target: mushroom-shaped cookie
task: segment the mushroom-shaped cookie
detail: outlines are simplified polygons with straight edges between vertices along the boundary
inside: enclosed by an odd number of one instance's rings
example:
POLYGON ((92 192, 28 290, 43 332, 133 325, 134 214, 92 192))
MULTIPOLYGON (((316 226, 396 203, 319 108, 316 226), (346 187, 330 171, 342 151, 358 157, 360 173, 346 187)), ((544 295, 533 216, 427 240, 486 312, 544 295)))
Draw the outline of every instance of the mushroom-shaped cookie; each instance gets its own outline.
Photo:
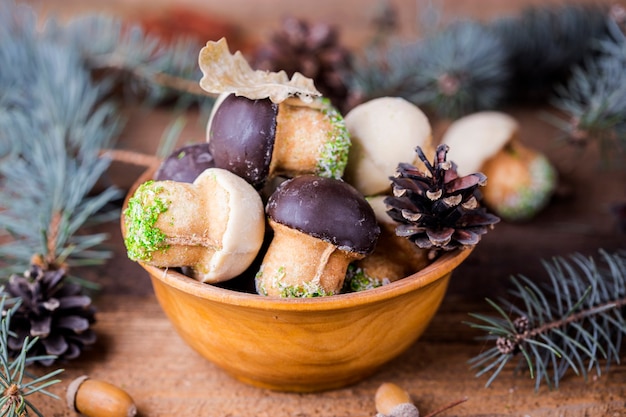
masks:
POLYGON ((162 161, 154 176, 154 180, 170 180, 191 183, 206 169, 216 167, 213 158, 209 151, 207 143, 198 143, 181 147, 172 152, 169 156, 162 161))
POLYGON ((385 193, 390 190, 390 183, 388 178, 393 175, 399 161, 412 162, 416 164, 420 164, 414 153, 416 146, 420 146, 429 158, 434 154, 434 148, 432 144, 432 131, 431 126, 425 114, 415 105, 402 98, 396 97, 383 97, 368 101, 353 108, 345 117, 345 122, 352 141, 345 173, 344 179, 351 184, 364 195, 369 196, 385 193))
POLYGON ((374 212, 363 196, 353 187, 341 180, 310 175, 304 175, 286 181, 271 195, 266 206, 266 213, 274 234, 256 278, 257 293, 264 295, 286 297, 310 297, 337 294, 342 288, 349 263, 370 254, 374 250, 380 231, 374 212))
POLYGON ((257 189, 261 189, 268 178, 279 175, 292 176, 310 173, 325 177, 341 178, 347 161, 350 141, 342 115, 315 89, 312 80, 296 72, 290 80, 284 71, 272 72, 253 70, 240 52, 230 54, 225 39, 215 42, 208 42, 199 54, 199 64, 203 74, 200 85, 207 92, 219 95, 207 126, 207 140, 217 167, 227 169, 245 179, 257 189))
POLYGON ((308 173, 326 177, 338 178, 342 176, 347 162, 350 140, 342 117, 327 99, 317 99, 310 105, 296 98, 292 98, 277 104, 272 102, 269 98, 252 100, 245 97, 231 94, 219 101, 219 106, 214 112, 207 130, 209 149, 215 160, 216 166, 229 170, 244 178, 256 188, 260 190, 268 179, 277 175, 290 176, 308 173))
POLYGON ((558 173, 545 155, 522 144, 518 137, 520 126, 516 119, 504 113, 491 111, 485 111, 466 116, 453 122, 446 131, 441 142, 450 146, 448 158, 456 163, 460 175, 481 171, 490 179, 482 190, 484 204, 504 219, 511 221, 528 220, 546 206, 556 186, 558 173))
POLYGON ((243 272, 254 260, 263 242, 265 223, 264 209, 260 196, 252 186, 229 171, 217 168, 211 168, 204 171, 191 184, 173 181, 148 181, 140 186, 129 200, 128 205, 123 214, 124 218, 125 245, 130 259, 159 267, 189 267, 193 277, 203 282, 214 283, 228 280, 243 272))

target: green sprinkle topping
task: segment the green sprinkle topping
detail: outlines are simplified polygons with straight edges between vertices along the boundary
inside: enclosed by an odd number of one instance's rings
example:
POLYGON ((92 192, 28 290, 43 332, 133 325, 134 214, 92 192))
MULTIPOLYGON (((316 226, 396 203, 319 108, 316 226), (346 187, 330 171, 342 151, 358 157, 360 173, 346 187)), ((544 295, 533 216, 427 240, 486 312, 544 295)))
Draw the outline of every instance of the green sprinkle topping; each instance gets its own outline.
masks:
POLYGON ((348 268, 348 271, 346 277, 345 291, 352 292, 357 292, 380 287, 389 283, 389 279, 380 279, 370 276, 362 269, 351 264, 348 268))
POLYGON ((258 271, 255 276, 255 285, 257 293, 264 296, 268 296, 268 294, 267 290, 265 286, 265 283, 262 278, 263 278, 263 272, 262 268, 258 271))
MULTIPOLYGON (((299 285, 286 285, 283 281, 286 274, 286 269, 282 265, 270 279, 269 284, 270 286, 279 290, 279 296, 283 298, 308 298, 328 296, 333 295, 333 291, 327 291, 317 283, 310 282, 306 282, 299 285)), ((256 274, 255 279, 257 293, 267 296, 268 294, 266 287, 267 281, 262 279, 263 277, 263 268, 256 274)))
POLYGON ((285 298, 306 298, 321 297, 333 295, 333 292, 328 292, 318 284, 310 283, 305 283, 301 285, 295 285, 291 286, 281 285, 280 288, 280 297, 285 298))
POLYGON ((511 220, 524 220, 531 217, 546 206, 556 186, 557 180, 556 170, 554 168, 545 156, 540 155, 530 163, 529 170, 531 174, 531 179, 529 184, 518 189, 516 194, 507 199, 497 208, 500 215, 504 218, 511 220))
POLYGON ((129 200, 128 206, 124 212, 125 223, 127 232, 124 241, 130 259, 136 261, 149 261, 152 257, 152 253, 158 250, 168 249, 165 243, 166 235, 155 225, 160 215, 168 210, 168 204, 162 199, 157 196, 164 191, 163 186, 157 186, 155 182, 151 180, 141 185, 129 200))
POLYGON ((323 106, 321 111, 330 121, 333 128, 328 133, 328 139, 321 148, 317 162, 316 171, 318 176, 340 179, 343 175, 346 166, 348 161, 348 155, 351 144, 349 134, 342 116, 326 97, 322 101, 323 106))
POLYGON ((177 159, 179 160, 185 157, 186 156, 186 152, 184 150, 180 152, 177 155, 177 159))

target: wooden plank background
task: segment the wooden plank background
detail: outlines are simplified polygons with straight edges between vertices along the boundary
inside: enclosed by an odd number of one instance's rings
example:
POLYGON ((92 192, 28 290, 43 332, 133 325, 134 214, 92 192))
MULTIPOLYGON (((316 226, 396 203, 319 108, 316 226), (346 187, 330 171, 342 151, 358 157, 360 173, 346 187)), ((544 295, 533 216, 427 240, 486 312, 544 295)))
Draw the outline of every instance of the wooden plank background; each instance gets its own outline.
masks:
MULTIPOLYGON (((104 267, 86 271, 87 277, 102 284, 104 289, 93 299, 99 310, 95 329, 100 337, 96 347, 78 360, 67 364, 62 383, 52 389, 61 396, 73 377, 85 374, 123 386, 135 399, 141 416, 311 417, 316 416, 358 417, 375 415, 374 392, 383 381, 395 382, 408 390, 424 415, 454 400, 467 397, 466 402, 442 414, 446 416, 569 416, 626 416, 626 365, 618 365, 600 377, 587 380, 573 376, 566 378, 558 391, 550 391, 544 387, 537 393, 527 375, 516 376, 507 368, 490 388, 484 388, 486 378, 476 379, 466 362, 484 348, 475 338, 477 334, 464 324, 469 313, 487 310, 484 298, 507 294, 509 275, 520 274, 539 279, 545 276, 540 261, 577 252, 590 256, 596 255, 599 248, 614 250, 624 248, 624 235, 619 232, 610 210, 614 203, 625 200, 626 170, 605 171, 598 167, 598 155, 591 149, 584 160, 570 150, 553 145, 558 132, 540 118, 545 109, 519 108, 509 111, 522 122, 521 141, 546 152, 560 172, 561 188, 547 209, 530 222, 519 224, 500 223, 481 243, 472 255, 454 274, 443 305, 424 336, 405 353, 367 380, 347 388, 315 394, 297 394, 273 392, 244 385, 200 357, 181 341, 161 311, 152 292, 147 274, 126 258, 117 223, 102 228, 111 234, 110 242, 115 258, 104 267)), ((176 2, 243 28, 246 37, 260 39, 278 27, 281 16, 290 14, 340 25, 346 45, 359 45, 368 35, 368 22, 378 2, 357 0, 301 2, 228 0, 189 0, 176 2)), ((88 11, 108 12, 130 17, 161 12, 173 4, 165 0, 92 1, 64 0, 31 0, 34 7, 65 18, 88 11)), ((121 141, 124 147, 148 153, 153 152, 163 131, 172 120, 167 109, 157 109, 148 113, 137 109, 127 109, 130 121, 121 141)), ((440 2, 447 16, 487 19, 518 11, 528 4, 547 4, 543 1, 488 1, 450 0, 440 2)), ((408 35, 415 34, 415 21, 425 1, 393 1, 401 11, 402 31, 408 35)), ((141 172, 140 168, 114 163, 110 173, 110 179, 125 188, 141 172)), ((40 396, 33 399, 46 416, 73 416, 63 402, 40 396)), ((194 123, 195 115, 191 113, 180 142, 203 138, 203 127, 194 123)), ((435 131, 441 131, 445 126, 435 121, 435 131)))

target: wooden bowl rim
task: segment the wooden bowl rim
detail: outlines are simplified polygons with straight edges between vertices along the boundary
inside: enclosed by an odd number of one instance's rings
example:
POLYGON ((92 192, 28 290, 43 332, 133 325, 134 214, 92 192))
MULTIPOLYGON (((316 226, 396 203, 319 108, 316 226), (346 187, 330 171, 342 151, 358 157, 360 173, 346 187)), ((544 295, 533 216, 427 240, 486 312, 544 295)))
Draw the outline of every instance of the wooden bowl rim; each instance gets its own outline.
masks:
MULTIPOLYGON (((383 286, 358 292, 341 294, 325 297, 303 298, 286 298, 270 297, 239 291, 222 288, 209 284, 200 282, 177 271, 159 268, 142 262, 138 262, 150 275, 153 279, 157 279, 165 285, 199 298, 225 304, 267 310, 309 311, 332 310, 356 307, 383 301, 406 294, 427 286, 443 278, 461 264, 472 252, 474 248, 467 248, 447 252, 421 270, 401 279, 383 286)), ((139 186, 152 177, 157 167, 151 167, 144 172, 130 188, 124 202, 124 208, 128 205, 128 200, 139 186)), ((123 230, 123 215, 120 222, 123 230)))
POLYGON ((303 298, 286 298, 270 297, 218 287, 210 284, 200 282, 176 271, 163 269, 142 263, 139 264, 154 278, 168 286, 198 298, 224 304, 267 310, 309 311, 332 310, 351 308, 384 301, 421 289, 443 278, 450 273, 468 257, 472 249, 447 252, 425 268, 409 276, 383 286, 359 292, 339 294, 325 297, 303 298))

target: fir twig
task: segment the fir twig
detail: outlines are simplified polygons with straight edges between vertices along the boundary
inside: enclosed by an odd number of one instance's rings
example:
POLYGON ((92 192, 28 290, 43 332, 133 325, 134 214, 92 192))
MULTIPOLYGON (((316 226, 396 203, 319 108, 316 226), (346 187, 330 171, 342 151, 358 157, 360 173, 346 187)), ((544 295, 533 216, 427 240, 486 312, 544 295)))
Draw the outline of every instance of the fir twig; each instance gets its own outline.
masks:
POLYGON ((134 99, 144 94, 149 103, 156 104, 169 100, 176 99, 183 108, 191 104, 197 104, 204 107, 212 105, 214 99, 201 89, 198 83, 201 73, 197 63, 197 56, 202 46, 195 39, 178 37, 172 44, 166 44, 158 37, 147 33, 140 25, 127 22, 115 17, 98 14, 81 16, 70 21, 62 34, 64 42, 77 48, 84 59, 85 66, 96 72, 103 72, 109 77, 113 77, 134 99))
POLYGON ((441 407, 434 411, 433 411, 423 417, 434 417, 442 413, 467 401, 469 397, 464 397, 462 398, 454 401, 441 407))
POLYGON ((418 69, 418 45, 392 39, 382 46, 376 44, 363 50, 362 55, 355 56, 355 64, 351 73, 347 75, 346 82, 350 84, 350 89, 357 101, 362 102, 378 97, 395 96, 409 99, 412 93, 419 91, 421 87, 417 82, 416 77, 418 69))
POLYGON ((11 318, 20 306, 21 300, 11 300, 11 308, 6 308, 7 296, 1 296, 0 301, 0 310, 3 314, 0 324, 0 388, 3 392, 0 396, 0 416, 15 417, 27 416, 30 411, 38 416, 43 417, 43 415, 27 397, 36 393, 40 393, 56 399, 60 398, 46 389, 61 381, 53 378, 63 372, 63 369, 57 369, 39 377, 29 377, 30 374, 26 371, 27 366, 38 360, 54 359, 54 356, 36 357, 28 357, 28 351, 36 344, 37 338, 31 339, 26 338, 18 355, 13 358, 9 356, 9 346, 10 324, 11 318), (25 381, 27 376, 30 381, 25 381))
POLYGON ((91 68, 106 69, 121 71, 129 71, 136 79, 147 83, 156 84, 169 89, 177 91, 181 93, 186 93, 199 96, 210 96, 200 86, 197 80, 192 80, 168 74, 164 72, 154 72, 145 67, 140 66, 134 67, 128 67, 128 64, 120 57, 102 57, 99 59, 92 58, 87 61, 91 68))
POLYGON ((135 151, 119 149, 111 149, 109 150, 103 150, 102 154, 116 161, 139 166, 148 167, 157 165, 161 160, 157 156, 140 153, 135 151))
POLYGON ((491 300, 487 300, 497 313, 496 317, 480 314, 470 314, 478 322, 468 324, 487 333, 483 340, 492 341, 496 344, 469 361, 473 368, 479 368, 478 376, 491 373, 486 385, 490 385, 509 362, 517 360, 519 369, 525 362, 532 378, 535 378, 535 390, 544 382, 549 386, 557 388, 568 370, 586 378, 594 368, 598 376, 602 373, 600 362, 604 360, 607 371, 612 363, 618 363, 622 339, 626 331, 626 319, 623 314, 626 303, 626 257, 619 253, 610 254, 600 250, 600 261, 574 254, 570 259, 556 258, 550 263, 544 261, 544 266, 549 275, 550 282, 540 286, 524 276, 512 278, 513 288, 511 292, 513 300, 500 300, 499 304, 491 300))

